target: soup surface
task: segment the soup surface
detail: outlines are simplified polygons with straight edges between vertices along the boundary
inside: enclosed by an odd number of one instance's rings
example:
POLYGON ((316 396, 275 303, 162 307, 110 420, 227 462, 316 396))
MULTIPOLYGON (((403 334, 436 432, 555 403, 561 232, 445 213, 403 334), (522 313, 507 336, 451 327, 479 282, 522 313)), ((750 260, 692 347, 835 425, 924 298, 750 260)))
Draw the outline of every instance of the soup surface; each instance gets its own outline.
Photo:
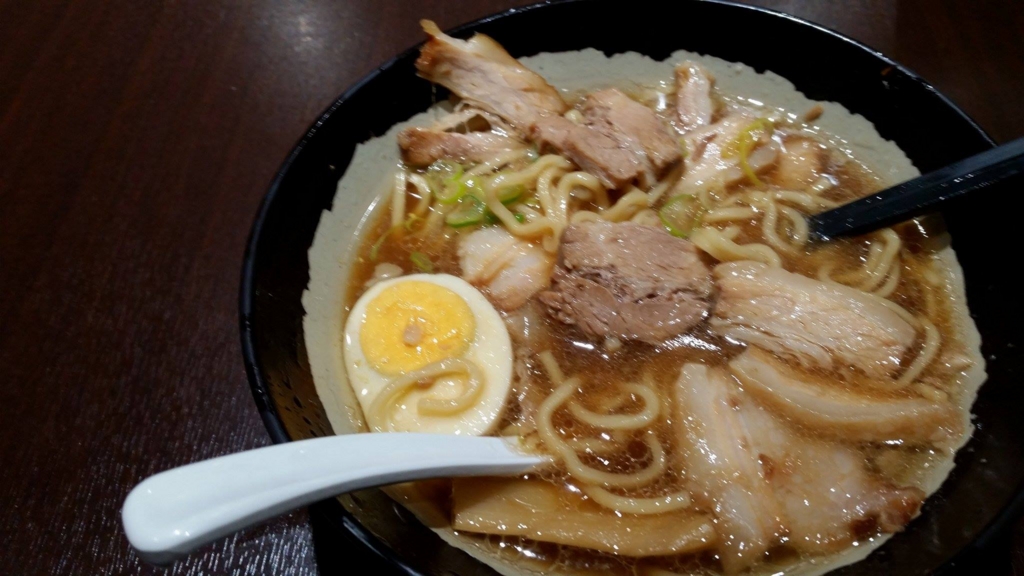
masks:
POLYGON ((400 487, 391 493, 508 572, 660 574, 808 573, 907 526, 947 471, 953 455, 971 433, 968 415, 979 361, 975 344, 965 340, 959 281, 943 256, 949 250, 940 222, 922 219, 856 238, 815 244, 808 236, 807 216, 873 192, 891 183, 815 124, 823 109, 787 110, 764 106, 751 95, 719 90, 714 75, 694 60, 675 63, 674 76, 657 83, 619 83, 585 91, 559 91, 481 35, 466 41, 448 38, 427 22, 428 41, 417 64, 421 75, 451 90, 455 106, 431 126, 407 128, 397 136, 403 159, 357 250, 344 299, 348 315, 344 338, 349 380, 368 431, 444 431, 514 437, 525 450, 549 454, 554 464, 525 478, 441 480, 400 487), (504 330, 492 327, 495 311, 504 330))

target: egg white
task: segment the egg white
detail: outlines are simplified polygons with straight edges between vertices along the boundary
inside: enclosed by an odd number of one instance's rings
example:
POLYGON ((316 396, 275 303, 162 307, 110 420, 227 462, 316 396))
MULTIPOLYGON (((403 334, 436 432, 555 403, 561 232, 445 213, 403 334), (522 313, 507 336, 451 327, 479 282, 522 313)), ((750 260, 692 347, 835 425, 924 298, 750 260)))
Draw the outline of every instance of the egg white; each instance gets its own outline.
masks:
POLYGON ((421 415, 416 408, 418 401, 425 397, 449 399, 458 396, 462 387, 451 378, 442 378, 426 389, 414 388, 400 398, 390 414, 391 428, 397 432, 422 432, 464 435, 484 435, 494 430, 505 408, 510 391, 513 366, 513 355, 510 337, 499 314, 480 291, 462 279, 448 274, 414 274, 380 282, 372 286, 357 300, 347 319, 344 332, 344 353, 349 382, 365 414, 381 390, 394 378, 377 372, 367 359, 361 346, 360 333, 368 305, 384 290, 399 283, 414 281, 428 282, 450 290, 463 299, 469 307, 475 319, 474 337, 467 351, 459 357, 476 363, 484 377, 483 390, 473 406, 462 412, 449 416, 421 415))

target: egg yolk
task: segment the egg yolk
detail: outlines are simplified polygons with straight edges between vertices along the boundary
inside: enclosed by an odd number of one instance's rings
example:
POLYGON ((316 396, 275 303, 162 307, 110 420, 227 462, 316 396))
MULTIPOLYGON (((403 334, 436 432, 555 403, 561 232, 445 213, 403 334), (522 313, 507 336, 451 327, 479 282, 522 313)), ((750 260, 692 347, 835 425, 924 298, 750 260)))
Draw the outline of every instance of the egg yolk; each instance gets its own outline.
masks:
POLYGON ((404 374, 434 362, 464 354, 474 338, 475 318, 468 304, 452 290, 425 281, 406 281, 389 287, 376 296, 367 306, 360 331, 360 341, 365 357, 374 369, 383 374, 392 376, 404 374))

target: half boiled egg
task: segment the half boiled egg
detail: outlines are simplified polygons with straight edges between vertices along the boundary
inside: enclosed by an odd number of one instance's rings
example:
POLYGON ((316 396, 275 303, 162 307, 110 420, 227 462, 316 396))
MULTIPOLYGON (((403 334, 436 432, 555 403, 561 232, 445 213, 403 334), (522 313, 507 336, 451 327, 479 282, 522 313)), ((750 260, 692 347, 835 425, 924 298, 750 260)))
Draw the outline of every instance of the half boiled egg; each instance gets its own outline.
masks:
POLYGON ((449 360, 459 360, 474 363, 483 382, 471 405, 456 413, 442 414, 421 409, 421 401, 450 401, 462 397, 469 385, 468 374, 451 373, 418 382, 392 397, 382 409, 387 430, 399 432, 422 432, 473 435, 482 435, 492 431, 504 410, 511 386, 513 357, 510 338, 501 317, 481 292, 459 277, 445 274, 415 274, 376 283, 358 299, 347 318, 344 334, 344 353, 349 381, 367 417, 376 399, 392 383, 436 363, 449 360))

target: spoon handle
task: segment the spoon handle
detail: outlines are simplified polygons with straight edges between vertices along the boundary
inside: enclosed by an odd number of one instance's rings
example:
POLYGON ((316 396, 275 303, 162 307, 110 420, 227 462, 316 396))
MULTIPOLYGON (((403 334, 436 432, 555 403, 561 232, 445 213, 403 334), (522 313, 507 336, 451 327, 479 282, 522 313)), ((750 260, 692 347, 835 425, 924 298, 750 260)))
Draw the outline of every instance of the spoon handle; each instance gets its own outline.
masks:
POLYGON ((1021 138, 861 199, 818 214, 808 219, 812 237, 822 240, 843 236, 855 236, 889 226, 938 209, 947 202, 962 195, 1024 172, 1024 138, 1021 138))
POLYGON ((287 443, 220 457, 156 474, 136 486, 126 498, 121 517, 130 543, 145 561, 164 565, 222 536, 312 502, 355 490, 427 478, 523 474, 547 462, 544 457, 523 454, 502 438, 408 433, 354 434, 287 443))

